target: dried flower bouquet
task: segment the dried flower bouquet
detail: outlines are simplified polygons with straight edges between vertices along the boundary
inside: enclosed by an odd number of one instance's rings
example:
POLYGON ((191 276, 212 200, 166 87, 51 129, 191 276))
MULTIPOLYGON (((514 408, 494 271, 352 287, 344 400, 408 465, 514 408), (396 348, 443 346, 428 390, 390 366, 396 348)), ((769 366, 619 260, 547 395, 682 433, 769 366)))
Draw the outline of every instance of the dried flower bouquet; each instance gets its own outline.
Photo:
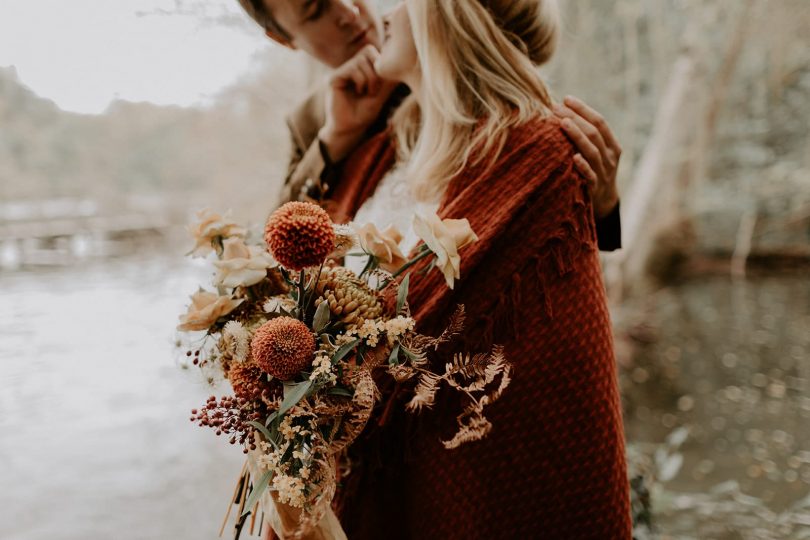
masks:
POLYGON ((450 288, 459 277, 460 250, 477 239, 466 220, 442 220, 435 215, 414 217, 414 230, 422 241, 409 260, 400 250, 401 233, 392 227, 380 232, 371 224, 334 225, 322 208, 310 203, 287 203, 270 216, 261 241, 251 241, 248 230, 211 211, 203 211, 191 230, 196 240, 191 256, 212 256, 215 269, 214 291, 202 290, 194 294, 187 313, 181 316, 178 328, 197 343, 185 353, 213 384, 223 378, 229 380, 234 395, 210 397, 203 407, 193 410, 191 420, 229 438, 231 443, 242 445, 248 459, 236 487, 220 535, 224 529, 233 506, 237 505, 236 539, 246 525, 251 529, 267 521, 281 538, 346 538, 330 506, 336 488, 337 460, 364 428, 380 395, 374 378, 388 375, 400 382, 411 381, 413 394, 405 408, 414 412, 433 407, 441 386, 461 392, 468 400, 458 417, 459 432, 443 444, 449 449, 484 437, 491 428, 483 409, 500 396, 510 382, 510 366, 499 346, 489 354, 456 354, 440 373, 432 370, 434 353, 464 328, 464 307, 459 305, 442 336, 430 337, 417 333, 407 300, 412 265, 430 256, 430 267, 442 272, 450 288), (358 274, 339 263, 347 257, 365 257, 365 266, 358 274))

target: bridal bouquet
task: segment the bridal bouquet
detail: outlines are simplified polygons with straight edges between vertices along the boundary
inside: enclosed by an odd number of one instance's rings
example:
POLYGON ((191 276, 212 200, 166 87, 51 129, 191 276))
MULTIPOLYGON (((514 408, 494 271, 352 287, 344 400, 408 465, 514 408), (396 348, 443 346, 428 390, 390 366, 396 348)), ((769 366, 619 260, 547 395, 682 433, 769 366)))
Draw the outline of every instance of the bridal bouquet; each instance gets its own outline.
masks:
POLYGON ((341 453, 363 430, 380 395, 374 377, 389 376, 400 382, 414 381, 406 408, 414 412, 431 408, 441 387, 453 389, 464 394, 467 403, 458 418, 458 432, 443 444, 448 450, 485 436, 492 427, 484 415, 484 407, 498 398, 510 381, 510 367, 499 346, 488 354, 466 355, 458 352, 439 372, 431 370, 431 358, 441 344, 450 343, 464 325, 464 307, 459 305, 443 334, 436 338, 417 333, 407 299, 412 274, 407 271, 419 260, 431 258, 427 271, 441 270, 450 288, 459 277, 460 250, 477 239, 467 220, 440 219, 435 215, 414 217, 414 230, 422 242, 410 260, 400 250, 401 233, 392 227, 381 232, 372 224, 335 225, 318 205, 293 201, 279 208, 267 221, 263 238, 253 238, 246 229, 215 213, 204 210, 191 230, 197 240, 191 256, 209 256, 216 270, 212 286, 195 292, 178 328, 194 340, 185 355, 213 382, 227 378, 234 394, 210 398, 201 408, 193 410, 191 420, 242 446, 248 457, 229 506, 220 535, 234 505, 238 507, 235 531, 236 539, 250 518, 251 533, 258 515, 260 528, 266 519, 281 538, 346 538, 330 506, 336 487, 337 465, 341 453), (358 256, 363 270, 353 271, 340 262, 358 256))

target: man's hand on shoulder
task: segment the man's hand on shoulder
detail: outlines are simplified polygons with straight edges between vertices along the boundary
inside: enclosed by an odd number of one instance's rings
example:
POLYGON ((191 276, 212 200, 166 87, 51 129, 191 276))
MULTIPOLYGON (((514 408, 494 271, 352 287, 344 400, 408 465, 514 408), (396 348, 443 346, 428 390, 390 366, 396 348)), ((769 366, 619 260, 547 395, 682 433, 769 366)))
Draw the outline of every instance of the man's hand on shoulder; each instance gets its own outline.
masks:
POLYGON ((592 199, 596 218, 604 218, 614 211, 619 201, 619 197, 616 179, 619 162, 622 150, 612 131, 600 114, 579 99, 570 96, 565 98, 563 105, 554 105, 554 111, 562 120, 563 128, 579 151, 574 157, 575 166, 590 183, 592 199))
POLYGON ((367 129, 371 126, 381 113, 396 84, 381 79, 374 68, 374 64, 380 54, 373 45, 368 45, 359 51, 355 56, 333 72, 329 79, 330 87, 327 95, 326 114, 326 122, 318 136, 325 146, 331 161, 336 162, 344 158, 359 143, 367 129))

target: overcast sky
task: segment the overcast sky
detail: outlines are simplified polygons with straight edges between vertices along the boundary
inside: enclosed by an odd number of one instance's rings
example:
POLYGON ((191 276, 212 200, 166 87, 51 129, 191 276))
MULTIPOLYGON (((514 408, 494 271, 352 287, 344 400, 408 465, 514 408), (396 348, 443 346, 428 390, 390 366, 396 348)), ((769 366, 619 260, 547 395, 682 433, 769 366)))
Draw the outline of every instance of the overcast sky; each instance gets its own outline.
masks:
POLYGON ((51 99, 65 110, 89 113, 101 113, 115 97, 132 101, 149 101, 160 104, 190 105, 203 102, 256 65, 256 55, 271 47, 257 26, 246 23, 236 0, 204 0, 207 18, 194 15, 154 15, 155 10, 172 10, 176 5, 175 0, 0 0, 0 66, 15 66, 20 80, 41 96, 51 99))

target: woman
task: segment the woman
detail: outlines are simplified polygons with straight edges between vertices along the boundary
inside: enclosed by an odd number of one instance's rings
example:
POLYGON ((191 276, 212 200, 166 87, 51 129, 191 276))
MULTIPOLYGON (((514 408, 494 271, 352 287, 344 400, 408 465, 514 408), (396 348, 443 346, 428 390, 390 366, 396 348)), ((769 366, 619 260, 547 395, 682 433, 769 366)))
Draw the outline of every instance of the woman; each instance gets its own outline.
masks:
MULTIPOLYGON (((513 383, 486 415, 495 427, 487 438, 448 452, 438 442, 455 426, 453 417, 435 420, 449 405, 413 422, 397 412, 376 437, 360 445, 361 465, 346 478, 341 520, 349 538, 511 538, 611 539, 630 538, 631 530, 621 414, 609 322, 597 251, 592 207, 584 182, 575 171, 574 150, 550 112, 552 101, 535 68, 551 57, 559 28, 555 4, 552 0, 409 0, 398 5, 386 21, 386 40, 376 67, 382 77, 407 84, 413 93, 394 116, 390 132, 379 137, 394 137, 399 165, 392 170, 362 155, 346 164, 344 175, 361 175, 361 184, 377 188, 355 217, 357 222, 374 221, 381 229, 392 222, 406 229, 414 209, 437 210, 441 218, 468 218, 480 241, 462 251, 461 280, 448 290, 439 271, 413 277, 409 297, 421 333, 439 333, 457 304, 464 304, 468 315, 463 344, 468 351, 484 351, 500 343, 514 366, 513 383)), ((412 248, 416 238, 410 237, 403 248, 412 248)))

